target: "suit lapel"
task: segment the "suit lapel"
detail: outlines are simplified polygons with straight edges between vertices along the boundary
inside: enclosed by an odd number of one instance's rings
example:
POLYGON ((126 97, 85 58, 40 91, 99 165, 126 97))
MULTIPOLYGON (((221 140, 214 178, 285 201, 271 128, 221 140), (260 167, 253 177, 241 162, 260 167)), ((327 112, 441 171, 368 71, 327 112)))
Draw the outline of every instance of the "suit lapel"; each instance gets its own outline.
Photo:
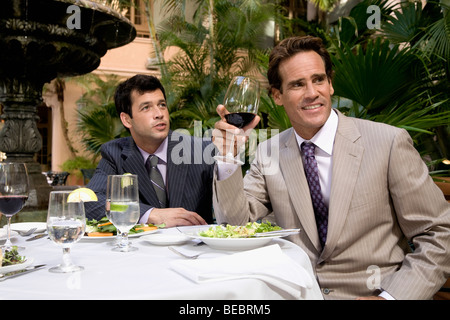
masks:
POLYGON ((191 152, 190 137, 186 135, 181 135, 171 131, 169 134, 167 157, 168 161, 167 166, 167 184, 169 201, 170 207, 179 207, 183 206, 183 189, 186 184, 185 181, 188 169, 188 165, 192 159, 191 152))
POLYGON ((305 176, 303 164, 297 141, 295 137, 294 130, 290 129, 291 133, 284 142, 280 140, 280 168, 287 185, 290 198, 304 230, 313 244, 319 251, 320 245, 315 218, 310 195, 309 187, 305 176))
POLYGON ((338 112, 339 120, 333 151, 332 179, 330 199, 327 240, 325 248, 321 256, 322 259, 326 259, 333 251, 337 243, 346 220, 354 189, 358 176, 360 165, 364 153, 364 149, 361 145, 354 143, 359 139, 360 135, 359 131, 351 120, 338 112))
POLYGON ((124 160, 123 164, 123 168, 124 172, 129 172, 138 175, 138 180, 139 190, 141 197, 147 201, 151 205, 156 207, 159 203, 157 197, 152 185, 147 171, 144 164, 144 160, 140 152, 132 139, 130 137, 128 146, 124 148, 122 152, 122 156, 124 160))

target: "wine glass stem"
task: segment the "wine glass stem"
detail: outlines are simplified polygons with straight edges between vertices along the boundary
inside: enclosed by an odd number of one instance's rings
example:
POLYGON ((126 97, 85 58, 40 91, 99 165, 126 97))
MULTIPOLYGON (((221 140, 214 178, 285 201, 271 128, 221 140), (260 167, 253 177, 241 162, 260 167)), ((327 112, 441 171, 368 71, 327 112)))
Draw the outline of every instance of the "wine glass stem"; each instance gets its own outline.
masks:
POLYGON ((231 130, 227 130, 226 134, 227 136, 227 140, 230 141, 231 141, 229 147, 228 145, 228 150, 226 150, 226 157, 231 159, 234 158, 234 150, 235 146, 234 137, 233 131, 232 133, 231 130), (231 139, 228 139, 229 138, 231 139))
POLYGON ((121 247, 126 248, 130 247, 129 246, 128 237, 128 232, 125 232, 121 233, 122 238, 121 241, 121 247))
POLYGON ((62 261, 61 268, 67 268, 71 266, 72 266, 72 262, 70 256, 70 247, 64 247, 63 250, 63 256, 62 261))
POLYGON ((12 244, 10 240, 11 234, 11 228, 10 223, 11 225, 11 216, 7 216, 7 239, 4 245, 5 250, 6 250, 10 251, 12 248, 12 244))

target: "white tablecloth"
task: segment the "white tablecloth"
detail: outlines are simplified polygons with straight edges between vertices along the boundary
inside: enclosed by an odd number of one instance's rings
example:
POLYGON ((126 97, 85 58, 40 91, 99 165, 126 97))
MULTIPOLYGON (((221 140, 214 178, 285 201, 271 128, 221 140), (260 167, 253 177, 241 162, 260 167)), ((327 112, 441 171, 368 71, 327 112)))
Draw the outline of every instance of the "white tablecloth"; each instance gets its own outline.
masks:
MULTIPOLYGON (((25 247, 21 254, 34 259, 33 265, 46 264, 45 268, 19 277, 0 282, 0 300, 16 299, 111 299, 218 300, 241 299, 246 300, 292 299, 291 297, 262 281, 254 278, 201 283, 196 283, 172 269, 169 264, 177 259, 185 259, 170 251, 166 246, 153 245, 139 238, 131 238, 133 246, 139 247, 138 251, 124 253, 111 251, 112 247, 104 240, 82 240, 72 246, 71 257, 74 263, 84 267, 84 271, 68 274, 57 274, 49 272, 49 268, 60 263, 62 259, 62 249, 46 237, 33 241, 26 242, 24 237, 16 236, 12 244, 25 247)), ((286 240, 280 239, 273 239, 270 244, 278 244, 284 253, 305 269, 315 280, 310 261, 306 254, 301 248, 286 240)), ((191 241, 179 246, 180 250, 209 251, 197 259, 209 259, 233 253, 210 249, 207 245, 194 247, 196 241, 191 241)), ((302 299, 323 299, 317 283, 314 279, 312 288, 301 292, 302 299)), ((158 232, 167 233, 178 232, 178 229, 163 229, 158 232)))

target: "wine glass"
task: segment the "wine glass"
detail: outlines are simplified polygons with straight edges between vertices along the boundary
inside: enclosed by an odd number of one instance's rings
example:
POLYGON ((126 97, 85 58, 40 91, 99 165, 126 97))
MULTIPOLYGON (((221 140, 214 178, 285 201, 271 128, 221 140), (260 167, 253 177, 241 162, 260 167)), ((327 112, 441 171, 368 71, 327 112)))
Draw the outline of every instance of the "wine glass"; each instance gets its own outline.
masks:
POLYGON ((49 201, 47 221, 47 229, 50 239, 55 243, 61 246, 63 250, 63 262, 59 265, 49 269, 50 272, 61 273, 67 273, 80 271, 84 269, 82 266, 78 266, 73 264, 70 257, 70 250, 72 245, 81 239, 85 232, 86 222, 84 204, 82 201, 71 202, 67 200, 71 190, 65 190, 63 191, 54 191, 50 192, 49 201))
POLYGON ((19 212, 23 207, 28 197, 28 189, 29 187, 27 170, 24 163, 0 163, 0 212, 7 217, 7 239, 5 243, 2 247, 5 251, 10 251, 12 248, 12 244, 10 240, 11 230, 11 217, 19 212))
POLYGON ((130 246, 128 239, 128 233, 131 228, 135 226, 138 221, 140 216, 139 203, 138 176, 129 174, 131 175, 114 175, 110 177, 109 186, 110 199, 109 208, 109 219, 121 234, 117 236, 122 238, 117 241, 121 244, 113 248, 112 251, 126 252, 138 250, 136 249, 138 248, 130 246))
MULTIPOLYGON (((226 122, 233 125, 238 128, 242 128, 251 122, 255 117, 257 113, 260 99, 260 86, 258 81, 249 77, 240 76, 236 76, 231 81, 227 90, 223 103, 229 113, 225 115, 226 122)), ((242 162, 234 158, 234 142, 229 145, 225 156, 222 155, 213 157, 217 160, 234 163, 242 164, 242 162)), ((232 135, 230 140, 234 141, 234 136, 231 132, 227 132, 227 137, 230 133, 232 135)))

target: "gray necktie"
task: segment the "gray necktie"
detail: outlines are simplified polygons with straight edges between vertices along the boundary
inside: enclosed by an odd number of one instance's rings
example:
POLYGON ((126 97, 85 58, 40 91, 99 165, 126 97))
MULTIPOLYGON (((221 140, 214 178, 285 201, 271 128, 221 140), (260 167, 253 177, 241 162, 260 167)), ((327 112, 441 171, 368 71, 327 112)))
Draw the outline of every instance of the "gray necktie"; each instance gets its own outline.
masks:
POLYGON ((161 174, 161 173, 157 167, 158 161, 158 157, 154 155, 150 155, 147 160, 146 163, 147 169, 149 172, 150 178, 158 199, 161 208, 165 208, 166 206, 167 199, 165 187, 163 178, 161 174))
POLYGON ((312 143, 308 143, 302 142, 301 149, 305 157, 305 162, 304 167, 306 176, 310 190, 311 197, 315 215, 319 236, 320 241, 323 249, 325 244, 327 236, 328 213, 328 209, 325 203, 324 203, 320 185, 318 172, 318 168, 314 153, 315 151, 315 145, 312 143))

